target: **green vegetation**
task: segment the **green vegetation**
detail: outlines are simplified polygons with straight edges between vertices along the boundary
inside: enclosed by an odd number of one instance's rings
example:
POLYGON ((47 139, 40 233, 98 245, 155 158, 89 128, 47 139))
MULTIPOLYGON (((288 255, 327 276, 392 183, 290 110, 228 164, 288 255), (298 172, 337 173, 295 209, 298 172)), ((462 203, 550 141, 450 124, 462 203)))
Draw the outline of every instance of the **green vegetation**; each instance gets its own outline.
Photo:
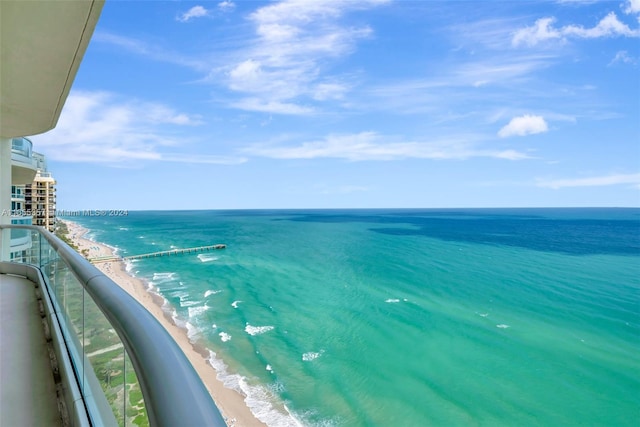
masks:
POLYGON ((51 268, 55 273, 50 276, 50 283, 62 308, 69 327, 75 333, 77 345, 81 345, 90 363, 86 368, 92 369, 104 392, 106 398, 111 407, 119 425, 124 427, 129 425, 144 426, 149 425, 141 390, 133 367, 116 332, 93 301, 84 291, 80 284, 61 260, 54 260, 51 268))
POLYGON ((55 231, 55 235, 62 240, 67 244, 77 251, 78 247, 70 240, 68 236, 69 232, 68 228, 65 222, 59 221, 57 227, 55 231))
POLYGON ((54 234, 77 252, 84 256, 86 258, 88 258, 89 254, 88 250, 84 249, 85 250, 80 250, 69 237, 69 231, 67 225, 62 221, 58 221, 54 234))

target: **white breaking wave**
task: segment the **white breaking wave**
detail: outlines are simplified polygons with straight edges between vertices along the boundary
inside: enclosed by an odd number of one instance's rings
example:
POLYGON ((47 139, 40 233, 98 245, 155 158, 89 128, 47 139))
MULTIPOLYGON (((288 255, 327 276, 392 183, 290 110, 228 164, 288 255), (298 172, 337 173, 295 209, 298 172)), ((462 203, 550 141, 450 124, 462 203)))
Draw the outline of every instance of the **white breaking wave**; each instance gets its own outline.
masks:
POLYGON ((194 307, 188 307, 188 314, 189 318, 192 318, 197 316, 207 311, 209 307, 205 305, 204 306, 194 307))
POLYGON ((324 354, 324 350, 323 350, 319 352, 308 352, 303 354, 302 356, 302 360, 305 361, 312 361, 316 359, 322 355, 323 352, 324 354))
POLYGON ((184 301, 188 301, 189 295, 189 293, 185 291, 181 290, 176 290, 167 293, 169 297, 178 298, 179 298, 181 303, 184 301))
POLYGON ((159 280, 164 281, 173 280, 176 274, 175 272, 162 272, 160 273, 154 273, 153 276, 152 280, 159 280))
POLYGON ((208 262, 215 261, 219 259, 220 258, 216 256, 211 254, 201 254, 197 255, 197 257, 201 262, 208 262))
POLYGON ((190 341, 193 343, 200 334, 200 332, 198 328, 190 323, 191 322, 186 322, 187 335, 190 341))
POLYGON ((201 304, 201 301, 182 301, 181 299, 180 303, 180 307, 190 307, 195 306, 201 304))
POLYGON ((398 303, 401 301, 398 299, 388 299, 384 301, 387 303, 398 303))
POLYGON ((233 308, 237 309, 238 308, 238 304, 244 302, 239 300, 237 301, 235 301, 231 304, 233 308))
POLYGON ((260 385, 252 385, 247 382, 246 378, 240 375, 229 373, 226 366, 223 361, 217 358, 215 353, 210 350, 210 355, 209 362, 217 372, 217 378, 223 382, 224 386, 239 393, 245 397, 245 402, 256 418, 271 427, 302 427, 303 425, 281 402, 278 406, 282 405, 289 412, 285 413, 277 409, 274 404, 279 400, 268 388, 260 385))
POLYGON ((274 326, 253 326, 247 323, 245 329, 245 330, 248 334, 253 336, 265 333, 274 329, 274 326))
POLYGON ((219 335, 221 339, 221 341, 226 342, 230 340, 231 340, 232 336, 229 334, 224 332, 220 332, 219 335))
POLYGON ((204 296, 205 298, 211 295, 214 295, 219 293, 223 291, 219 290, 207 290, 206 292, 205 290, 204 296))
POLYGON ((133 260, 126 260, 125 263, 125 271, 130 274, 132 270, 134 265, 132 261, 133 260))
POLYGON ((510 327, 509 325, 505 324, 499 324, 495 326, 498 328, 505 329, 510 327))

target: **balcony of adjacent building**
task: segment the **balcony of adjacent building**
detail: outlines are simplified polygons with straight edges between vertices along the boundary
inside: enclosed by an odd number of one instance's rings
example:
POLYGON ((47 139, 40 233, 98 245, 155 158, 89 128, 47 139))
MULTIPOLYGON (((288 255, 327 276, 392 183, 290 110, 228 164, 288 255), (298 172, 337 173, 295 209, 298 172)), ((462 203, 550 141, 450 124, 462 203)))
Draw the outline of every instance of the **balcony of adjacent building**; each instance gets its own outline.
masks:
MULTIPOLYGON (((31 235, 28 230, 18 229, 12 229, 10 232, 10 251, 12 256, 14 257, 24 251, 31 249, 32 245, 31 235)), ((33 225, 33 217, 20 210, 13 210, 11 217, 11 225, 33 225)))
POLYGON ((24 203, 25 201, 25 191, 24 186, 12 186, 11 189, 11 198, 12 206, 16 203, 24 203))
POLYGON ((32 183, 37 173, 37 163, 33 156, 32 142, 27 138, 22 137, 18 138, 12 138, 11 143, 11 179, 13 185, 23 185, 32 183))

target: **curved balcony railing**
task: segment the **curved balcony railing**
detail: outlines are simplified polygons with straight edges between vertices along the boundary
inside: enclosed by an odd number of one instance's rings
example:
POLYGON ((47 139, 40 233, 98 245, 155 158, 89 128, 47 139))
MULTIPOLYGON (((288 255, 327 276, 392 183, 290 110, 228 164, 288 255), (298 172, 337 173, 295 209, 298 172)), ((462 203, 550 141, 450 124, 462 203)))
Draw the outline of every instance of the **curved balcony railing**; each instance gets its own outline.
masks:
POLYGON ((31 166, 36 166, 36 161, 33 157, 32 152, 32 142, 28 139, 24 137, 18 138, 12 138, 12 160, 22 163, 25 163, 31 166))
POLYGON ((11 221, 11 225, 32 225, 33 217, 32 215, 23 214, 22 212, 15 212, 15 214, 14 215, 12 211, 11 221))
POLYGON ((22 137, 12 138, 12 152, 23 155, 23 156, 31 158, 32 156, 32 148, 33 144, 28 138, 22 137))
POLYGON ((35 267, 40 271, 65 346, 70 358, 71 371, 92 425, 139 425, 148 422, 150 426, 169 427, 181 425, 190 426, 226 426, 224 421, 203 383, 182 351, 164 328, 142 305, 80 255, 48 231, 34 226, 0 225, 0 242, 4 233, 28 233, 32 246, 22 260, 15 260, 8 265, 18 265, 16 261, 35 267))
MULTIPOLYGON (((30 248, 32 243, 31 234, 29 230, 17 229, 12 229, 10 236, 10 248, 11 252, 16 252, 26 250, 30 248)), ((30 216, 29 218, 30 222, 31 220, 30 216)), ((28 223, 31 224, 31 222, 28 223)))

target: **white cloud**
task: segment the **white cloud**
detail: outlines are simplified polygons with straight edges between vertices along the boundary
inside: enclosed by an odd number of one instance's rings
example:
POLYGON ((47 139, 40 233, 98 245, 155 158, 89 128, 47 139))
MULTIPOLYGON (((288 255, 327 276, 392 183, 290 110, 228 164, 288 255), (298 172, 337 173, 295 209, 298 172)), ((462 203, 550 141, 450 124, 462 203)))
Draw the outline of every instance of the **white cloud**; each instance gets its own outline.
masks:
POLYGON ((224 12, 228 12, 234 9, 236 5, 231 1, 227 0, 226 0, 219 3, 218 4, 218 9, 224 12))
POLYGON ((325 100, 334 99, 342 99, 344 95, 348 90, 348 86, 344 84, 335 82, 327 82, 323 83, 318 83, 313 89, 312 95, 313 99, 321 101, 325 100))
POLYGON ((562 179, 552 180, 538 180, 537 186, 554 189, 558 189, 568 187, 585 187, 630 184, 637 187, 640 187, 640 173, 633 174, 613 174, 609 175, 583 178, 562 179))
POLYGON ((278 114, 295 115, 305 115, 313 113, 314 109, 293 103, 282 102, 278 101, 270 101, 257 98, 245 98, 231 104, 232 107, 244 110, 278 114))
POLYGON ((178 127, 201 125, 201 118, 178 112, 165 105, 123 98, 111 93, 74 91, 68 97, 56 128, 44 134, 31 137, 39 150, 53 160, 73 162, 89 162, 115 164, 120 162, 129 163, 136 160, 147 160, 200 163, 218 163, 231 164, 241 162, 243 158, 233 158, 221 156, 194 155, 174 153, 169 151, 189 141, 173 131, 178 127))
POLYGON ((640 13, 640 0, 627 0, 627 1, 624 8, 624 12, 627 14, 633 14, 640 13))
POLYGON ((427 114, 429 118, 435 121, 445 121, 456 120, 484 114, 490 109, 497 108, 513 102, 513 95, 532 97, 534 102, 541 96, 548 99, 550 93, 548 85, 541 90, 535 76, 538 71, 550 67, 556 59, 554 55, 544 52, 527 53, 519 52, 508 52, 510 54, 484 55, 480 58, 445 64, 437 67, 430 76, 421 78, 408 78, 396 81, 387 80, 383 83, 364 88, 363 92, 367 98, 363 100, 352 97, 344 97, 365 111, 383 110, 398 114, 427 114), (483 105, 481 109, 476 105, 483 105))
POLYGON ((632 29, 627 25, 619 20, 614 12, 610 12, 608 15, 601 19, 597 25, 591 28, 585 28, 581 26, 572 25, 556 28, 553 25, 557 19, 550 17, 538 19, 533 26, 528 27, 519 30, 514 33, 512 40, 512 45, 517 47, 522 45, 533 46, 545 41, 555 39, 564 40, 571 37, 588 39, 592 38, 611 37, 621 36, 626 37, 640 37, 640 29, 632 29))
POLYGON ((467 63, 462 65, 456 70, 451 73, 458 79, 451 79, 451 83, 462 85, 471 85, 475 87, 486 85, 490 83, 502 83, 506 81, 521 78, 530 74, 535 71, 548 66, 549 62, 553 57, 548 55, 522 55, 517 57, 503 58, 495 58, 467 63))
POLYGON ((523 136, 546 132, 549 130, 546 122, 542 116, 524 115, 522 116, 512 118, 509 123, 499 130, 498 135, 501 138, 513 136, 523 136))
POLYGON ((245 163, 248 159, 244 157, 225 156, 201 154, 202 153, 197 154, 171 153, 162 153, 159 159, 160 161, 197 164, 214 164, 233 165, 245 163))
POLYGON ((230 89, 249 98, 231 104, 238 109, 249 105, 249 110, 285 114, 298 114, 301 110, 307 113, 312 110, 299 104, 301 99, 312 101, 325 101, 341 99, 350 87, 339 78, 323 75, 325 64, 352 52, 357 41, 370 36, 373 32, 369 27, 348 25, 342 22, 342 17, 351 11, 373 7, 386 1, 372 0, 357 2, 346 0, 335 0, 324 2, 314 2, 299 0, 287 0, 259 8, 249 16, 249 21, 255 25, 255 37, 245 51, 237 53, 238 59, 226 68, 225 80, 230 89), (296 105, 300 108, 289 108, 296 105))
POLYGON ((631 64, 635 64, 636 60, 629 55, 628 52, 623 50, 624 51, 618 51, 614 57, 610 62, 608 65, 610 66, 617 63, 631 64))
POLYGON ((512 39, 512 45, 517 46, 524 44, 531 46, 543 41, 551 39, 557 39, 561 37, 561 32, 553 28, 552 25, 555 21, 555 18, 549 17, 538 19, 533 26, 516 31, 512 39))
POLYGON ((156 60, 176 64, 198 70, 209 70, 205 61, 188 57, 177 51, 169 51, 163 48, 137 39, 100 31, 95 33, 92 38, 92 42, 97 42, 110 44, 127 51, 147 57, 156 60))
POLYGON ((463 136, 433 141, 387 142, 386 138, 374 132, 362 132, 356 134, 336 135, 332 134, 320 140, 305 142, 301 144, 292 146, 275 146, 255 145, 244 150, 244 154, 279 159, 303 159, 326 158, 344 159, 350 161, 388 161, 414 158, 419 159, 455 159, 460 160, 475 157, 488 157, 512 160, 517 160, 529 158, 526 154, 511 150, 490 150, 477 148, 468 141, 473 138, 463 136))
POLYGON ((239 64, 228 73, 231 78, 230 88, 239 91, 258 91, 262 85, 262 72, 260 63, 252 59, 249 59, 239 64))
POLYGON ((181 22, 187 22, 192 19, 195 18, 207 16, 209 14, 209 10, 208 10, 202 6, 198 5, 193 7, 175 19, 181 22))

